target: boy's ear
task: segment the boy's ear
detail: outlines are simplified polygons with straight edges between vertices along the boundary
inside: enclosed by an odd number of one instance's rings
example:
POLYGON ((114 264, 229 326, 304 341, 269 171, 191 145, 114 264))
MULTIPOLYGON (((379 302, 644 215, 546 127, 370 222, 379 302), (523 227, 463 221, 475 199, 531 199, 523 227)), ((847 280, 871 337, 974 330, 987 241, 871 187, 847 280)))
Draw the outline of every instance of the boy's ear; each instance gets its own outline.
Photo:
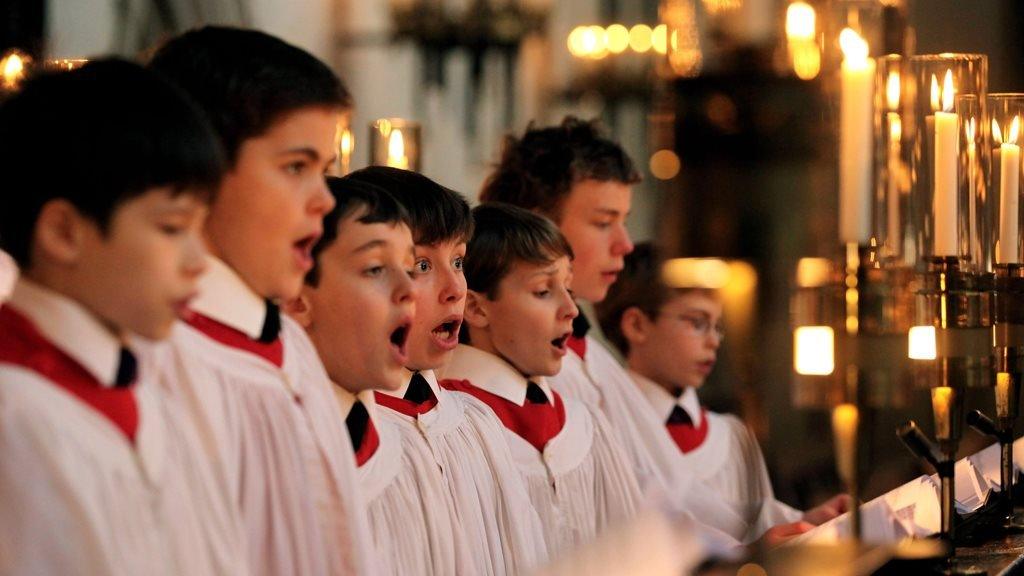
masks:
POLYGON ((647 341, 650 336, 651 330, 651 323, 647 315, 636 306, 631 306, 624 311, 620 320, 620 329, 625 339, 632 345, 641 344, 647 341))
POLYGON ((72 264, 77 260, 84 246, 87 233, 96 229, 96 224, 84 216, 68 201, 61 199, 55 199, 44 204, 37 219, 33 236, 33 252, 46 260, 64 264, 72 264))
POLYGON ((470 327, 478 329, 486 328, 489 324, 486 306, 486 296, 474 291, 470 290, 467 293, 464 315, 464 320, 470 327))
POLYGON ((304 288, 299 296, 285 303, 283 308, 285 312, 303 328, 308 329, 312 323, 312 304, 304 288))

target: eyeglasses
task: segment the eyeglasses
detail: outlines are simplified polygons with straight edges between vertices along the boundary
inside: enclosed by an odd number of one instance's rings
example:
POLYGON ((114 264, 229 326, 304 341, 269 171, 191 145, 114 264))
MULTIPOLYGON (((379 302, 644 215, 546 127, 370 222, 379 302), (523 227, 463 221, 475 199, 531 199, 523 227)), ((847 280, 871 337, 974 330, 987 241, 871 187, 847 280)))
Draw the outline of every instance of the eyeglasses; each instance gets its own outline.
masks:
POLYGON ((658 315, 665 316, 683 323, 683 325, 692 336, 697 336, 706 337, 713 333, 717 338, 719 342, 723 341, 725 337, 724 327, 719 324, 712 324, 708 318, 701 316, 697 316, 679 313, 673 314, 663 312, 659 312, 658 315))

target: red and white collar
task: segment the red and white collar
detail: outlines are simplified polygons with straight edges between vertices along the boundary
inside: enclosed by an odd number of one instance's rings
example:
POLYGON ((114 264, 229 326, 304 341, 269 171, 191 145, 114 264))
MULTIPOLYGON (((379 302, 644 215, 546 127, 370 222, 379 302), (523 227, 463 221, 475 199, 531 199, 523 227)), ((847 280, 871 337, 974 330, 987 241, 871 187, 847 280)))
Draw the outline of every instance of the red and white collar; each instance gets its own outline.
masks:
POLYGON ((477 387, 520 406, 525 404, 528 383, 533 382, 539 386, 553 405, 555 401, 554 395, 546 379, 541 376, 533 377, 528 379, 520 373, 509 363, 497 356, 473 347, 460 344, 453 353, 452 359, 445 371, 445 378, 467 380, 477 387))
MULTIPOLYGON (((410 385, 412 378, 416 372, 405 369, 403 375, 403 380, 401 386, 397 389, 393 391, 387 390, 377 390, 378 393, 397 398, 404 398, 410 385)), ((436 399, 440 399, 440 388, 434 370, 422 370, 417 372, 425 379, 432 391, 436 399)))
POLYGON ((199 294, 191 303, 191 309, 204 316, 241 332, 256 341, 261 335, 267 312, 267 305, 265 299, 254 292, 250 286, 234 270, 221 260, 213 256, 207 256, 208 269, 199 281, 199 294))
POLYGON ((113 333, 93 314, 80 304, 68 297, 21 277, 15 284, 12 294, 7 304, 30 320, 41 335, 87 370, 104 388, 114 387, 120 363, 121 350, 124 345, 120 336, 113 333))
POLYGON ((664 420, 668 419, 674 407, 678 406, 689 416, 695 427, 701 427, 703 415, 699 399, 695 387, 686 387, 682 395, 678 398, 661 386, 650 379, 630 369, 629 374, 648 400, 658 415, 664 420))

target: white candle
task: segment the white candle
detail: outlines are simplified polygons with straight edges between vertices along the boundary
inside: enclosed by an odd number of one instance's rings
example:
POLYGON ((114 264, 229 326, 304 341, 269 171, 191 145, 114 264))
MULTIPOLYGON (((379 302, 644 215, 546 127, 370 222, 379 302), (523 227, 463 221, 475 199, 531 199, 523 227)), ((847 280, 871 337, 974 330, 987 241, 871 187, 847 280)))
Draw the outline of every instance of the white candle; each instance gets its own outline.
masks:
POLYGON ((868 44, 855 32, 847 27, 840 35, 840 42, 844 55, 840 73, 841 79, 839 169, 840 175, 840 243, 866 244, 870 237, 871 196, 872 188, 873 116, 875 62, 868 57, 868 44))
POLYGON ((1021 165, 1020 147, 1016 144, 1020 121, 1019 116, 1014 118, 1004 141, 997 121, 992 119, 993 137, 998 142, 1002 142, 999 148, 1000 166, 999 243, 998 241, 997 259, 998 263, 1019 263, 1018 232, 1018 196, 1021 165))
POLYGON ((942 111, 936 111, 934 117, 935 134, 934 167, 934 256, 954 256, 958 255, 957 236, 958 190, 957 174, 958 138, 957 115, 952 112, 954 91, 951 71, 947 70, 943 84, 941 97, 942 111))
POLYGON ((838 472, 843 480, 848 483, 853 481, 856 467, 857 449, 857 432, 859 421, 859 412, 855 405, 848 403, 836 405, 832 414, 832 423, 838 472))
POLYGON ((898 113, 890 111, 887 115, 890 134, 887 159, 887 189, 888 243, 893 254, 898 254, 901 247, 902 239, 900 223, 900 202, 901 194, 899 185, 901 174, 900 148, 901 144, 902 124, 898 113))

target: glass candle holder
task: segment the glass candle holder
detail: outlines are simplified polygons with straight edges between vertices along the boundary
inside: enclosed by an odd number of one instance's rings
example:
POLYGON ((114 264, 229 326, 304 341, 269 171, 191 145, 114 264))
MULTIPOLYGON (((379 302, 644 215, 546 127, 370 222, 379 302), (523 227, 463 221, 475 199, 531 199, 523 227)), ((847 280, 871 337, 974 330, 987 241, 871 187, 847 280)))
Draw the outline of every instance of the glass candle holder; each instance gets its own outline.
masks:
POLYGON ((372 123, 370 129, 370 165, 386 166, 414 171, 418 172, 421 168, 422 159, 421 146, 421 128, 419 123, 399 118, 384 118, 372 123))
POLYGON ((1021 262, 1020 202, 1022 180, 1021 133, 1024 114, 1024 93, 1000 93, 988 95, 988 121, 986 125, 991 137, 988 157, 990 198, 993 205, 992 245, 995 251, 994 259, 997 264, 1016 264, 1021 262))
POLYGON ((903 83, 908 92, 906 96, 912 104, 907 110, 911 131, 903 135, 910 138, 910 198, 914 206, 913 223, 917 241, 917 262, 924 263, 931 257, 955 257, 960 259, 962 271, 973 271, 979 264, 976 255, 979 247, 972 246, 969 197, 984 195, 984 179, 979 176, 981 163, 977 144, 985 133, 977 124, 985 115, 987 91, 987 56, 979 54, 940 54, 914 56, 909 59, 912 81, 903 83), (975 142, 974 157, 970 155, 970 142, 975 142), (976 184, 974 191, 970 190, 970 183, 976 184))
POLYGON ((907 116, 905 92, 903 85, 908 78, 907 60, 898 55, 887 55, 877 59, 875 87, 875 171, 874 204, 873 217, 875 224, 873 232, 883 265, 900 265, 912 263, 905 256, 914 252, 914 236, 909 226, 909 147, 905 145, 905 121, 907 116))
POLYGON ((878 0, 831 0, 824 9, 821 20, 822 48, 822 71, 827 74, 833 74, 839 69, 843 59, 843 54, 840 37, 844 29, 850 29, 866 41, 869 47, 869 55, 875 57, 884 54, 884 4, 878 0))

